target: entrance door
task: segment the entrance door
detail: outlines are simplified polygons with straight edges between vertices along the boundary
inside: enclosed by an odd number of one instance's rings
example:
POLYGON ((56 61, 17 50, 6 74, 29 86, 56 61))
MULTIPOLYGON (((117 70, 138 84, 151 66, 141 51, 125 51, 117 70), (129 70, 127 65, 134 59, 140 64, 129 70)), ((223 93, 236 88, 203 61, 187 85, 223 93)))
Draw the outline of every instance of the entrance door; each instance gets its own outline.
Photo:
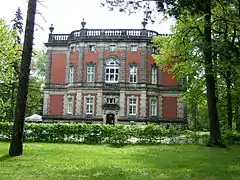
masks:
POLYGON ((106 124, 114 124, 115 116, 114 114, 107 114, 106 119, 106 124))

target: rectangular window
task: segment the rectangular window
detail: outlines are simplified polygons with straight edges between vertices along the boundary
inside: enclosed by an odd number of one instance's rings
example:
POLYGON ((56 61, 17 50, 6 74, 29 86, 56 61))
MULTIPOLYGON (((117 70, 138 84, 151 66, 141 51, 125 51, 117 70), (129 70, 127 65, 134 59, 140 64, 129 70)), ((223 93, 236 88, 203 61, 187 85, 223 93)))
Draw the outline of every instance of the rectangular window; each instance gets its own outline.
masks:
POLYGON ((131 45, 131 51, 133 52, 137 52, 138 48, 138 46, 136 45, 131 45))
POLYGON ((71 96, 68 97, 67 106, 67 114, 73 114, 73 97, 71 96))
POLYGON ((91 52, 95 52, 96 48, 96 46, 94 45, 89 45, 89 51, 91 52))
POLYGON ((150 107, 151 112, 151 116, 157 116, 157 100, 155 99, 151 99, 151 109, 150 107))
POLYGON ((151 83, 153 84, 157 84, 157 68, 156 67, 152 67, 151 70, 151 83))
POLYGON ((93 64, 88 64, 87 67, 87 82, 94 82, 95 80, 95 65, 93 64))
POLYGON ((68 80, 71 85, 74 81, 74 65, 70 65, 69 70, 69 78, 68 76, 69 79, 68 80))
POLYGON ((109 47, 109 51, 116 51, 116 45, 110 45, 109 47))
POLYGON ((129 98, 129 115, 137 115, 137 98, 129 98))
POLYGON ((71 52, 74 52, 75 50, 75 46, 71 46, 70 49, 71 52))
POLYGON ((137 83, 137 66, 133 66, 131 67, 130 68, 129 75, 129 79, 130 83, 137 83))
POLYGON ((86 97, 86 114, 93 114, 93 97, 86 97))

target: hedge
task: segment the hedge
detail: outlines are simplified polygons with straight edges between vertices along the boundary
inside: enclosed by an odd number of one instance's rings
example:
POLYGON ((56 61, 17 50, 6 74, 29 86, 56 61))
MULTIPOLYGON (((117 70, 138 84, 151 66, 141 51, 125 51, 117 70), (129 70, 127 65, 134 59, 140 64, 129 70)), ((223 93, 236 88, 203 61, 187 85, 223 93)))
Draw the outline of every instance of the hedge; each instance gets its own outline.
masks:
MULTIPOLYGON (((116 146, 121 146, 134 143, 141 144, 170 143, 206 143, 201 141, 207 141, 209 134, 202 135, 187 131, 183 125, 171 125, 168 127, 164 125, 155 125, 151 124, 147 125, 122 125, 120 124, 116 125, 94 124, 85 124, 63 123, 53 123, 49 124, 41 123, 25 123, 24 136, 24 142, 43 142, 66 143, 75 143, 98 144, 110 144, 116 146)), ((0 122, 0 140, 5 141, 9 141, 11 137, 12 123, 6 122, 0 122)))

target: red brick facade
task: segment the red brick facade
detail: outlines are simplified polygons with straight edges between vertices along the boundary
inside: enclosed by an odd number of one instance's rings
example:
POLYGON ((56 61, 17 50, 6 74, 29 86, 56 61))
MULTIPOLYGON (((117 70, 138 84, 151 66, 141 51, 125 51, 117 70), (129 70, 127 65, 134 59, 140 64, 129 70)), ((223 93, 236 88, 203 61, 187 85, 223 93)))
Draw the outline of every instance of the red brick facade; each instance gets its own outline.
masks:
MULTIPOLYGON (((59 46, 57 41, 46 43, 46 46, 52 49, 48 51, 49 63, 48 72, 51 84, 45 87, 45 98, 44 102, 49 104, 45 104, 44 114, 46 118, 52 119, 56 116, 62 116, 62 120, 72 118, 82 121, 88 120, 97 121, 103 123, 107 123, 107 114, 113 114, 115 119, 114 123, 123 123, 132 121, 148 121, 155 118, 154 122, 183 120, 183 105, 179 98, 180 89, 177 80, 170 74, 161 68, 157 67, 152 56, 151 45, 143 41, 134 40, 135 34, 133 37, 134 44, 138 49, 136 52, 131 50, 132 43, 119 40, 119 42, 114 41, 110 43, 108 41, 104 42, 103 39, 96 39, 93 43, 96 46, 94 51, 89 51, 88 47, 92 42, 86 41, 73 44, 75 46, 74 50, 70 48, 69 44, 59 46), (130 82, 130 69, 133 65, 137 67, 137 82, 130 82), (110 59, 116 59, 118 63, 114 65, 112 70, 107 70, 106 62, 110 59), (116 78, 117 82, 110 83, 105 80, 107 71, 111 77, 111 73, 115 73, 114 78, 116 78), (73 82, 70 84, 70 66, 74 65, 74 75, 73 82), (95 66, 93 74, 88 74, 87 69, 89 63, 95 66), (136 98, 136 104, 132 104, 131 115, 130 110, 129 98, 136 98), (85 112, 88 105, 92 107, 93 111, 90 115, 85 112), (109 44, 116 45, 116 51, 109 51, 109 44), (89 105, 86 101, 87 97, 92 97, 93 99, 89 105), (87 82, 87 77, 91 76, 93 80, 87 82), (156 76, 156 81, 152 81, 156 76), (154 67, 156 71, 152 72, 154 67)), ((146 35, 146 41, 150 40, 146 35)), ((62 43, 65 43, 65 38, 62 43)))

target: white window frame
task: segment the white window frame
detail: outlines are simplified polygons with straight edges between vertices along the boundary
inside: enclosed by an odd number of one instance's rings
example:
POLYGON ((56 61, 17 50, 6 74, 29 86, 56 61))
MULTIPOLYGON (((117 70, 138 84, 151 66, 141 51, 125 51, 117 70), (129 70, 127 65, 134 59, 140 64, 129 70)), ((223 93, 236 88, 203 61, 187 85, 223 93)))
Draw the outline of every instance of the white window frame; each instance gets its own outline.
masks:
POLYGON ((76 49, 75 45, 71 45, 70 48, 70 52, 75 52, 76 50, 76 49))
POLYGON ((138 50, 138 46, 136 45, 131 45, 131 48, 130 48, 132 52, 137 52, 138 50))
POLYGON ((74 66, 72 63, 69 67, 69 73, 68 80, 69 84, 72 84, 74 81, 74 69, 75 71, 74 66))
POLYGON ((115 45, 109 45, 109 51, 113 52, 117 50, 117 46, 115 45))
POLYGON ((67 113, 68 115, 72 115, 73 113, 73 98, 74 100, 73 96, 68 96, 67 99, 67 113))
POLYGON ((108 97, 107 100, 107 104, 116 104, 116 99, 113 97, 108 97))
POLYGON ((85 100, 86 100, 86 114, 93 114, 94 110, 93 107, 94 109, 94 100, 93 96, 87 96, 85 100))
POLYGON ((87 64, 87 72, 86 70, 87 74, 87 82, 94 82, 95 80, 95 64, 87 64))
POLYGON ((151 84, 157 84, 157 67, 153 66, 151 68, 151 84))
POLYGON ((138 79, 138 69, 137 65, 133 65, 129 67, 129 82, 132 83, 137 83, 138 79))
POLYGON ((107 59, 105 70, 105 82, 108 83, 118 83, 119 79, 119 67, 118 60, 114 59, 109 59, 108 61, 107 59))
POLYGON ((128 100, 128 115, 133 116, 137 116, 138 112, 138 98, 136 97, 129 97, 128 100))
POLYGON ((150 105, 150 112, 151 116, 157 116, 157 113, 158 103, 156 98, 151 98, 150 102, 151 100, 150 105))
POLYGON ((91 52, 95 52, 96 50, 96 45, 92 44, 90 44, 89 47, 89 51, 91 52))

